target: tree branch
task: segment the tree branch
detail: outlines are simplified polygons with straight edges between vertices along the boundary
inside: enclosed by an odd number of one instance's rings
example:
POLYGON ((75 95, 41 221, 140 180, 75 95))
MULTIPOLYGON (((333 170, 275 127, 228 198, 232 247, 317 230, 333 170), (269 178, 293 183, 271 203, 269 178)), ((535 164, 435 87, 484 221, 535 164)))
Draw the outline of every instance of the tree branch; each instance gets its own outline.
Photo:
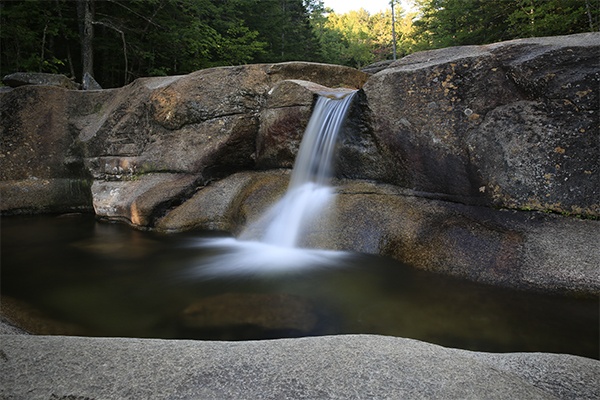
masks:
POLYGON ((102 21, 93 21, 92 23, 95 25, 101 25, 107 27, 116 31, 116 32, 120 33, 122 39, 124 56, 125 64, 125 70, 124 85, 127 85, 128 81, 128 68, 127 47, 125 37, 125 35, 123 31, 110 23, 102 21))
POLYGON ((162 26, 156 23, 151 19, 138 13, 126 6, 115 0, 107 0, 109 1, 120 6, 124 8, 130 12, 143 19, 147 21, 155 26, 159 28, 162 28, 162 26))

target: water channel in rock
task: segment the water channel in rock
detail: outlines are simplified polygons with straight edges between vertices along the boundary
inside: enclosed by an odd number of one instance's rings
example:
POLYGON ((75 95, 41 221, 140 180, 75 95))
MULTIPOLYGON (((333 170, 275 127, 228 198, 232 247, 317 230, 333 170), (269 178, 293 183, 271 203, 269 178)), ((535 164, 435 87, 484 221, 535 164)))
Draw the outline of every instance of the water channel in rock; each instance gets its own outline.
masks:
POLYGON ((503 289, 421 271, 387 258, 356 254, 340 260, 343 266, 284 271, 254 275, 210 276, 185 280, 186 274, 221 251, 217 248, 199 248, 193 244, 215 233, 201 232, 167 235, 139 231, 122 224, 98 222, 93 215, 65 216, 47 215, 1 217, 2 282, 2 309, 21 315, 21 323, 34 327, 40 333, 49 332, 81 335, 219 340, 244 340, 319 335, 368 333, 412 338, 448 346, 481 351, 510 352, 528 351, 566 353, 599 358, 599 299, 578 299, 503 289))

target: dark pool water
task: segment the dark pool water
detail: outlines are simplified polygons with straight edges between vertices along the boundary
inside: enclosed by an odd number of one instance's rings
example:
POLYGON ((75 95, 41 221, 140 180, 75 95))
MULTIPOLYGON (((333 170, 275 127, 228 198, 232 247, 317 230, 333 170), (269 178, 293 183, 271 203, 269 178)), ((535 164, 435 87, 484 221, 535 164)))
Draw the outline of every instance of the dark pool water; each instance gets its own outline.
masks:
POLYGON ((543 352, 566 353, 599 359, 599 299, 574 299, 502 289, 423 272, 389 259, 357 254, 345 259, 342 267, 299 270, 289 273, 219 277, 199 277, 194 272, 214 251, 196 246, 197 241, 213 234, 205 233, 166 235, 137 231, 124 225, 96 221, 91 215, 69 217, 47 216, 1 217, 1 288, 3 298, 36 308, 43 317, 75 328, 76 335, 233 340, 263 339, 317 335, 370 333, 412 338, 451 347, 494 352, 543 352), (202 303, 202 318, 191 323, 184 312, 190 305, 202 303), (268 319, 281 320, 281 304, 300 316, 297 321, 272 323, 268 319), (230 308, 242 306, 239 312, 230 308))

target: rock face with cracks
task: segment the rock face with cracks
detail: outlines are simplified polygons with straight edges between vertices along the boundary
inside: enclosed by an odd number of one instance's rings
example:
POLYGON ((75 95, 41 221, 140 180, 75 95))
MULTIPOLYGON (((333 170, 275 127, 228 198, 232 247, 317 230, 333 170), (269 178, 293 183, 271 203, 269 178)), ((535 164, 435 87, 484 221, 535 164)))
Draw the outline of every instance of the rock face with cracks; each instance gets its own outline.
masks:
POLYGON ((218 230, 237 234, 282 195, 318 92, 358 90, 340 141, 336 170, 340 185, 337 207, 329 211, 329 225, 318 223, 303 235, 303 245, 389 255, 422 268, 503 286, 597 296, 600 292, 597 269, 600 264, 598 221, 563 218, 559 213, 597 218, 600 214, 598 98, 600 34, 592 33, 560 37, 524 39, 483 46, 468 46, 417 53, 373 69, 373 75, 345 67, 301 62, 213 68, 182 76, 142 78, 121 89, 81 91, 45 86, 26 85, 0 93, 2 120, 1 194, 3 214, 90 210, 102 218, 123 221, 138 228, 169 232, 197 229, 218 230))
POLYGON ((598 124, 600 71, 596 55, 600 44, 600 35, 592 33, 562 37, 518 40, 483 46, 468 46, 415 53, 393 63, 387 68, 371 77, 363 88, 372 128, 373 142, 377 147, 383 168, 362 170, 362 177, 383 181, 422 192, 431 193, 465 203, 593 215, 600 215, 600 140, 598 124))

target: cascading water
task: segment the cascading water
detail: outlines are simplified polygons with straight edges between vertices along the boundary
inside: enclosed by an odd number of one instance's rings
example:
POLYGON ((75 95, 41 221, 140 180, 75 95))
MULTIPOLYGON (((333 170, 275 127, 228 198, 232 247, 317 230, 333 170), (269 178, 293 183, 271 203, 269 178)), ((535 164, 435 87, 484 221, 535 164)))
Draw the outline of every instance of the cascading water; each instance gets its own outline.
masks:
POLYGON ((225 275, 248 274, 280 270, 287 271, 334 264, 347 253, 312 249, 301 249, 297 247, 298 238, 305 223, 319 217, 320 213, 327 204, 333 200, 334 194, 330 185, 332 160, 339 132, 353 98, 355 92, 323 94, 319 96, 299 149, 287 192, 279 202, 256 223, 266 227, 260 242, 247 240, 248 233, 242 233, 239 240, 231 238, 222 239, 202 240, 201 247, 219 249, 226 253, 210 258, 208 262, 195 269, 196 275, 225 275))
POLYGON ((354 92, 335 97, 334 95, 320 96, 306 129, 296 160, 286 194, 264 218, 268 221, 268 226, 262 242, 278 246, 289 247, 296 247, 298 237, 303 223, 318 216, 319 212, 334 197, 330 186, 331 172, 330 171, 338 134, 352 100, 354 92))

